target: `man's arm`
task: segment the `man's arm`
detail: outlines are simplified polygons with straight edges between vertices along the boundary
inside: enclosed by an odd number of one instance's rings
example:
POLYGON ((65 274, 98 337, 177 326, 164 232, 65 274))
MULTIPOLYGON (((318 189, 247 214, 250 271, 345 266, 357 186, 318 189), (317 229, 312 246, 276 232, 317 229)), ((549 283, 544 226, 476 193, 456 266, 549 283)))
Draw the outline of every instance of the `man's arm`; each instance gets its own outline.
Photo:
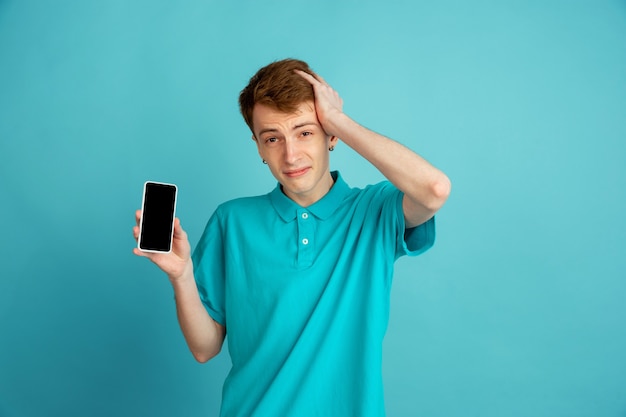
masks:
MULTIPOLYGON (((148 258, 167 274, 175 294, 178 321, 189 348, 198 362, 205 362, 216 356, 220 352, 225 336, 225 328, 211 318, 200 299, 194 277, 190 246, 187 235, 180 224, 178 217, 175 222, 172 250, 170 253, 153 253, 143 252, 136 248, 132 251, 137 255, 148 258)), ((139 226, 134 226, 133 231, 134 237, 138 240, 139 226)), ((136 218, 138 224, 142 212, 136 211, 136 218)))
POLYGON ((338 137, 349 146, 375 166, 388 180, 404 193, 403 210, 407 228, 415 227, 429 220, 443 205, 447 199, 450 192, 451 185, 447 176, 413 151, 393 140, 372 131, 360 125, 345 114, 342 110, 343 101, 335 91, 319 76, 314 77, 301 71, 296 71, 313 85, 315 96, 315 107, 318 118, 325 132, 329 135, 338 137))

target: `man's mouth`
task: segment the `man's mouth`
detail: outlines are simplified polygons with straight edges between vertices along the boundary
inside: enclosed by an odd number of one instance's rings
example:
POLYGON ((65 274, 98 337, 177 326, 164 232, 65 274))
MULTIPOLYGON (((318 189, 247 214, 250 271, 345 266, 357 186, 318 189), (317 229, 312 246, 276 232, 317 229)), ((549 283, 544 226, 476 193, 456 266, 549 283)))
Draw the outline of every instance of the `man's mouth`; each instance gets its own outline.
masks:
POLYGON ((310 168, 308 167, 304 168, 292 170, 286 171, 285 170, 284 174, 289 177, 294 178, 294 177, 298 177, 307 173, 310 168))

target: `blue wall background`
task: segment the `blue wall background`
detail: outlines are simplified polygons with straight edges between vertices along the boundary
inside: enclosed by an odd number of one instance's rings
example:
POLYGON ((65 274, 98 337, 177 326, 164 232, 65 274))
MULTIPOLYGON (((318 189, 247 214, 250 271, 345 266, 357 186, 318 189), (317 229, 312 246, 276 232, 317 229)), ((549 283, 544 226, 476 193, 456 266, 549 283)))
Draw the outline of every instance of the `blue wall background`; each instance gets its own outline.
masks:
MULTIPOLYGON (((343 95, 346 111, 357 120, 408 145, 448 173, 453 182, 453 195, 438 217, 438 242, 432 251, 416 259, 401 259, 397 264, 384 362, 387 409, 390 416, 626 416, 626 113, 626 1, 330 1, 61 1, 57 2, 0 0, 0 287, 0 417, 83 416, 212 416, 218 413, 221 385, 230 363, 226 352, 206 365, 195 364, 177 327, 171 288, 155 266, 132 255, 134 210, 140 206, 142 183, 147 179, 175 182, 180 186, 178 213, 195 244, 212 210, 225 199, 270 191, 275 182, 261 162, 237 109, 237 94, 257 68, 283 56, 305 59, 343 95)), ((379 173, 344 145, 332 154, 332 165, 355 187, 382 179, 379 173)))

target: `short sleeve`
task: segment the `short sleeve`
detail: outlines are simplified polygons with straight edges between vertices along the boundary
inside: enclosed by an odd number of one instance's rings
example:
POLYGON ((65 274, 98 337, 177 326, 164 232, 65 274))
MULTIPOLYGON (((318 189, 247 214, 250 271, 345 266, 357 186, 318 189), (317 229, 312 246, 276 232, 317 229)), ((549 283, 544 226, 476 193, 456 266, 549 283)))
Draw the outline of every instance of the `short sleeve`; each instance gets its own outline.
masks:
POLYGON ((224 237, 222 228, 219 219, 217 210, 209 220, 192 256, 194 268, 194 275, 201 300, 210 316, 217 322, 223 326, 226 326, 225 312, 225 292, 224 237))
POLYGON ((368 210, 376 216, 378 225, 381 229, 384 242, 396 259, 406 255, 411 256, 416 256, 426 251, 433 246, 435 238, 435 222, 434 217, 417 227, 406 229, 403 207, 404 193, 387 180, 367 189, 368 199, 368 210))
POLYGON ((413 228, 405 229, 403 241, 403 249, 405 253, 410 256, 416 256, 428 250, 433 246, 435 239, 435 217, 433 216, 426 222, 413 228))
POLYGON ((412 228, 406 228, 406 226, 403 209, 403 203, 404 193, 396 189, 395 198, 395 203, 397 234, 396 259, 405 255, 412 256, 416 256, 425 252, 433 246, 435 239, 435 218, 434 216, 424 223, 412 228))

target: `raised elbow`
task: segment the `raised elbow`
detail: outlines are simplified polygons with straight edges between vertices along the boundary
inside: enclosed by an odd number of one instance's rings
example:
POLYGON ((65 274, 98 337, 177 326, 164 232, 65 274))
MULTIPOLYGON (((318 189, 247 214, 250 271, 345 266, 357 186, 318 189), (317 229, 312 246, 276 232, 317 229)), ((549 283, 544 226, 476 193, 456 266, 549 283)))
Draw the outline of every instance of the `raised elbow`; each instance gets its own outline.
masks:
POLYGON ((433 212, 438 210, 444 205, 448 198, 450 194, 451 190, 451 183, 448 177, 444 175, 443 177, 435 181, 431 185, 431 197, 429 207, 433 212))
POLYGON ((444 175, 443 178, 436 182, 433 186, 433 192, 436 197, 444 202, 446 201, 450 194, 451 188, 451 182, 448 177, 444 175))

